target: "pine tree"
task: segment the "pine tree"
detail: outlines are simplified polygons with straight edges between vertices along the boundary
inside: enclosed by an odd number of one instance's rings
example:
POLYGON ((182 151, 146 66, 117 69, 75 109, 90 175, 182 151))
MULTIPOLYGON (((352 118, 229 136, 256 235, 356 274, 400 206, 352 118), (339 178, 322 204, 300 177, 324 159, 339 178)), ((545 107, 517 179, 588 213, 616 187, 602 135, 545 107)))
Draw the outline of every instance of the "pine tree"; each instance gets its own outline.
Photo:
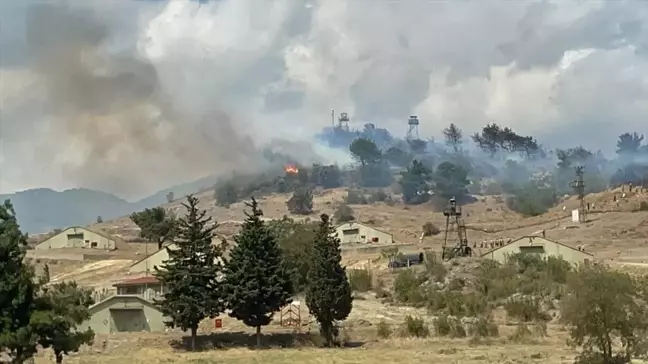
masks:
POLYGON ((206 217, 206 211, 198 209, 198 199, 190 194, 183 205, 188 211, 186 216, 178 220, 177 233, 175 240, 176 249, 168 249, 169 257, 160 268, 156 267, 154 274, 168 290, 164 295, 163 299, 156 302, 160 307, 165 316, 172 319, 165 324, 171 328, 180 327, 183 331, 191 329, 191 349, 195 350, 195 340, 199 323, 207 317, 214 318, 224 311, 225 305, 221 283, 223 266, 223 246, 213 246, 212 241, 217 224, 208 227, 212 217, 206 217))
POLYGON ((341 256, 340 241, 335 232, 328 215, 322 214, 318 231, 314 241, 312 263, 307 278, 306 302, 312 315, 316 318, 320 325, 320 331, 325 340, 327 346, 331 346, 338 332, 335 322, 346 319, 351 312, 353 299, 352 292, 345 269, 341 264, 341 256))
POLYGON ((7 200, 0 207, 0 352, 7 352, 12 359, 12 363, 21 363, 33 356, 36 351, 36 336, 29 325, 34 308, 34 301, 37 285, 33 268, 23 263, 27 243, 27 236, 21 232, 12 204, 7 200))
POLYGON ((92 298, 92 291, 78 287, 75 282, 64 282, 43 287, 37 299, 37 310, 32 316, 30 324, 39 338, 37 343, 44 348, 50 348, 54 351, 56 363, 62 363, 63 356, 71 352, 77 352, 83 344, 92 344, 94 337, 94 332, 89 328, 82 330, 78 326, 91 317, 89 308, 94 302, 92 298))
POLYGON ((293 287, 290 272, 287 268, 275 237, 261 219, 262 213, 256 200, 252 197, 252 202, 247 204, 251 209, 251 213, 246 213, 246 219, 239 233, 235 238, 236 245, 231 251, 229 261, 225 270, 225 286, 227 291, 229 315, 241 321, 248 326, 256 328, 257 346, 261 346, 261 327, 267 325, 271 322, 273 314, 292 301, 293 287))

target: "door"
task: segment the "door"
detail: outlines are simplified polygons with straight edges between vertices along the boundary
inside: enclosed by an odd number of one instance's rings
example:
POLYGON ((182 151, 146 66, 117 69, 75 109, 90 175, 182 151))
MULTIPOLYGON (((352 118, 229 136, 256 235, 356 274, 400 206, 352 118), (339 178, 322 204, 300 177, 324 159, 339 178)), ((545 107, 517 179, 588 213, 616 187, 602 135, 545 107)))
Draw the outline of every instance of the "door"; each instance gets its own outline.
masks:
POLYGON ((67 247, 72 248, 72 247, 77 248, 83 247, 84 239, 84 234, 82 233, 74 233, 72 234, 67 234, 67 238, 68 242, 67 243, 67 247))
POLYGON ((112 319, 111 332, 131 332, 150 331, 143 309, 110 309, 112 319))

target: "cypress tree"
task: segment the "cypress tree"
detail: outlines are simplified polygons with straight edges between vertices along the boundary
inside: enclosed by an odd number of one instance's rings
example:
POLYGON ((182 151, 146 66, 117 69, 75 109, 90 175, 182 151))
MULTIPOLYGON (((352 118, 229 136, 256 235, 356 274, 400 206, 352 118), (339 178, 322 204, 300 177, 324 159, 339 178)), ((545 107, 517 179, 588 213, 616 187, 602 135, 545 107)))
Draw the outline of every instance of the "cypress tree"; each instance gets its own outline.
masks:
POLYGON ((207 317, 214 318, 225 310, 225 302, 221 285, 223 264, 222 254, 223 246, 213 246, 212 241, 215 235, 216 223, 209 227, 212 217, 206 217, 206 211, 198 209, 198 199, 190 194, 183 205, 187 210, 186 216, 178 220, 177 227, 177 234, 174 240, 176 249, 167 249, 170 257, 160 268, 156 267, 154 275, 159 279, 167 290, 162 300, 156 302, 160 307, 165 316, 170 317, 171 321, 164 323, 171 328, 178 327, 184 330, 191 330, 191 349, 195 350, 195 340, 199 323, 207 317))
POLYGON ((351 312, 353 299, 352 292, 345 269, 341 264, 341 256, 340 241, 336 234, 328 215, 322 213, 318 231, 314 241, 312 257, 312 264, 307 277, 306 301, 310 312, 317 320, 320 326, 320 333, 324 337, 327 346, 332 346, 338 334, 335 322, 346 319, 351 312))
POLYGON ((287 268, 275 237, 261 219, 262 213, 253 197, 251 203, 245 204, 252 209, 250 213, 246 212, 246 218, 240 231, 235 237, 236 246, 232 249, 225 271, 225 286, 227 291, 229 315, 241 321, 248 326, 256 328, 257 346, 261 347, 261 327, 270 324, 273 315, 285 305, 292 302, 293 288, 290 272, 287 268))
POLYGON ((35 308, 35 296, 37 285, 33 269, 23 261, 27 244, 27 236, 21 232, 12 205, 8 199, 0 207, 0 352, 7 352, 12 359, 12 363, 21 363, 35 354, 37 337, 29 324, 35 308))

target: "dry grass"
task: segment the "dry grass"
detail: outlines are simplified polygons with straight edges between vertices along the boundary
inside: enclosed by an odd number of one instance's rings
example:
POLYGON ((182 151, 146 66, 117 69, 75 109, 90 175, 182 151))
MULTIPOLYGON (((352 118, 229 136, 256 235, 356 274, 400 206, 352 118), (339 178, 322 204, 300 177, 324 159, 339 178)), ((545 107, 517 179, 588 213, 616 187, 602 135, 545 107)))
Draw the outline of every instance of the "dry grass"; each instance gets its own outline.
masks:
MULTIPOLYGON (((90 351, 74 355, 66 359, 65 363, 102 364, 125 362, 136 364, 149 364, 168 363, 189 364, 226 363, 237 364, 260 363, 269 364, 304 363, 373 364, 379 361, 399 364, 440 362, 441 363, 542 363, 571 363, 575 353, 554 339, 548 339, 535 344, 517 344, 507 343, 505 339, 500 339, 487 343, 471 344, 469 339, 456 340, 437 338, 428 339, 391 339, 371 342, 357 348, 331 349, 323 349, 308 347, 257 350, 245 348, 219 349, 193 353, 174 349, 170 347, 128 347, 109 349, 104 352, 90 351)), ((47 354, 37 358, 36 364, 51 362, 47 354)))

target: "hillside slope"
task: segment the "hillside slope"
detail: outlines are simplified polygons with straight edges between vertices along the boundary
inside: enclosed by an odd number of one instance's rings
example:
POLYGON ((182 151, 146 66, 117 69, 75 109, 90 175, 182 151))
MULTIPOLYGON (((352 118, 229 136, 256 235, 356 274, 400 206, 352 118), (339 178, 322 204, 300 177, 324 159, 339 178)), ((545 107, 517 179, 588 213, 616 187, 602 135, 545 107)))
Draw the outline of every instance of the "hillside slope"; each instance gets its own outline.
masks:
MULTIPOLYGON (((571 222, 571 210, 578 207, 580 202, 574 197, 567 198, 546 214, 533 217, 524 217, 508 209, 501 196, 480 196, 475 203, 463 206, 469 241, 476 244, 491 239, 510 239, 525 235, 538 234, 544 229, 548 237, 575 247, 582 244, 605 256, 619 256, 619 250, 630 251, 637 247, 648 247, 648 212, 636 212, 640 201, 648 201, 648 193, 626 193, 626 197, 622 199, 623 192, 619 189, 588 195, 587 200, 594 203, 588 224, 576 224, 571 222), (613 199, 616 194, 619 205, 613 199)), ((443 230, 446 222, 442 213, 428 204, 409 206, 401 204, 389 205, 382 203, 367 205, 350 205, 358 221, 392 234, 397 243, 418 243, 423 223, 431 222, 443 230)), ((280 218, 285 215, 298 219, 317 219, 320 213, 332 214, 338 203, 342 202, 347 193, 345 187, 331 190, 316 190, 314 194, 314 213, 308 216, 291 215, 288 211, 285 204, 290 196, 286 194, 275 194, 259 198, 259 202, 266 218, 280 218)), ((217 206, 211 191, 196 194, 200 201, 199 207, 205 210, 220 225, 216 232, 229 238, 237 233, 241 222, 245 219, 245 205, 242 201, 227 208, 217 206)), ((122 238, 127 241, 134 241, 138 239, 139 228, 125 215, 121 218, 90 226, 122 238)), ((424 239, 423 246, 437 248, 443 243, 444 233, 424 239)), ((179 215, 185 214, 181 198, 163 206, 179 215)))
POLYGON ((9 199, 14 204, 22 230, 32 234, 46 233, 58 228, 63 228, 76 225, 86 225, 96 222, 97 217, 101 216, 103 220, 115 219, 133 212, 167 203, 167 193, 173 192, 175 196, 181 196, 213 186, 216 181, 216 176, 209 176, 196 181, 171 187, 157 192, 136 202, 130 202, 109 193, 85 188, 80 188, 57 191, 46 188, 31 189, 11 194, 0 195, 0 202, 9 199))

